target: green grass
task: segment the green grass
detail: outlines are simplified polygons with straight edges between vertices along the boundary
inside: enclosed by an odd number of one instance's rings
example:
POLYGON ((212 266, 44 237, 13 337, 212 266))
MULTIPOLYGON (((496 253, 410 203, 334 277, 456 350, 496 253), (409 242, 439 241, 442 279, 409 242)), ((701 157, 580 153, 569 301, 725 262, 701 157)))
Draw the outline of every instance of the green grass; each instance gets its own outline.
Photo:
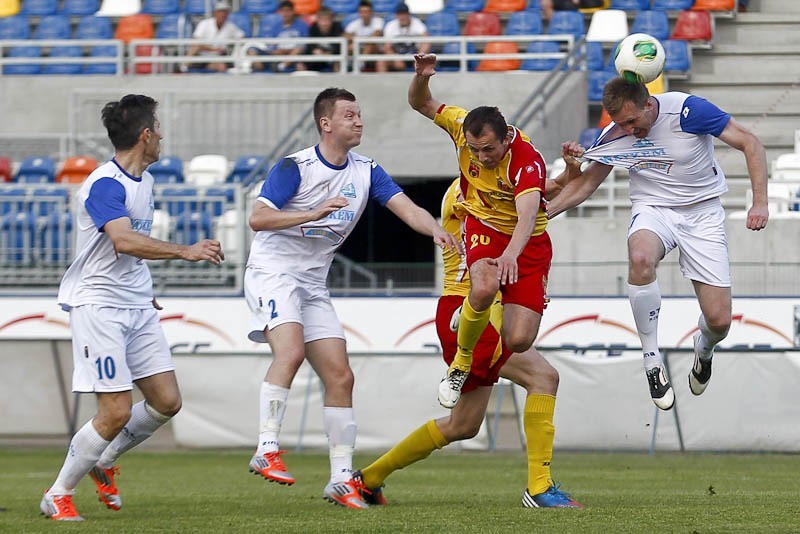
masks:
MULTIPOLYGON (((298 483, 290 488, 268 483, 247 472, 248 451, 198 452, 132 452, 122 458, 120 484, 124 504, 122 512, 107 511, 97 500, 91 480, 83 480, 74 501, 86 521, 78 524, 55 524, 39 516, 40 493, 51 483, 63 459, 64 451, 0 449, 0 526, 0 532, 276 532, 284 533, 361 532, 477 532, 556 532, 560 533, 675 532, 696 533, 763 532, 800 532, 800 457, 791 455, 689 454, 556 454, 553 473, 569 492, 588 507, 583 510, 524 510, 519 503, 527 479, 523 453, 440 453, 391 477, 385 491, 390 504, 361 512, 332 506, 320 498, 328 473, 327 454, 290 454, 285 458, 298 483)), ((374 454, 360 454, 355 461, 358 468, 374 458, 374 454)))

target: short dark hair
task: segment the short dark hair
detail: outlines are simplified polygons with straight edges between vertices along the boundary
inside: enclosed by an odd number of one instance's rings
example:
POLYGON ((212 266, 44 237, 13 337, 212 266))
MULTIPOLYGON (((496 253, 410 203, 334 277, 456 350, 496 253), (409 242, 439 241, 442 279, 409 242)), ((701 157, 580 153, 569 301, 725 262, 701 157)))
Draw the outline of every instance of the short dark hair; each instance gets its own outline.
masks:
POLYGON ((101 115, 102 122, 107 131, 109 139, 116 150, 127 150, 133 148, 136 144, 142 131, 147 128, 153 129, 155 125, 155 114, 158 103, 152 98, 144 95, 129 94, 116 101, 107 103, 102 110, 101 115))
POLYGON ((278 7, 278 9, 282 9, 288 7, 294 10, 294 3, 289 0, 284 0, 282 1, 281 1, 278 7))
POLYGON ((336 102, 340 100, 344 100, 352 102, 356 102, 356 97, 350 92, 341 88, 327 88, 318 94, 315 100, 313 109, 314 119, 318 132, 321 132, 320 119, 323 117, 331 117, 336 102))
POLYGON ((650 95, 645 85, 637 82, 632 82, 620 77, 615 77, 607 82, 604 88, 602 103, 609 115, 614 115, 619 112, 625 103, 629 101, 632 102, 640 109, 644 107, 650 95))
POLYGON ((371 10, 373 7, 373 5, 371 1, 369 0, 361 0, 359 3, 359 7, 369 7, 371 10))
POLYGON ((496 135, 498 139, 502 141, 507 136, 508 130, 507 124, 504 117, 497 107, 485 106, 480 106, 470 111, 463 120, 463 129, 465 133, 469 133, 476 137, 482 134, 485 126, 488 126, 496 135))

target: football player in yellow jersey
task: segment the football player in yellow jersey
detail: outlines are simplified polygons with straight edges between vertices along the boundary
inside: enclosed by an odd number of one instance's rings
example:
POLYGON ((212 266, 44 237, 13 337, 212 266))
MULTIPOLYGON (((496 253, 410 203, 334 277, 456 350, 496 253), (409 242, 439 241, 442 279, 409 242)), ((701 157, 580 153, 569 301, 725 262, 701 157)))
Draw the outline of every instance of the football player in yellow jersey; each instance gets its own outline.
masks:
MULTIPOLYGON (((493 384, 502 376, 525 388, 528 394, 524 410, 524 425, 528 463, 528 482, 521 501, 524 507, 551 507, 574 508, 583 506, 553 484, 550 471, 554 436, 553 416, 558 382, 558 372, 532 347, 523 353, 513 353, 501 343, 498 331, 502 306, 496 302, 491 306, 492 319, 479 338, 475 347, 472 368, 463 386, 461 399, 448 417, 432 420, 421 426, 366 468, 355 472, 353 476, 364 501, 370 504, 387 504, 381 488, 385 479, 392 473, 427 457, 434 451, 453 442, 473 437, 478 433, 486 412, 493 384)), ((458 317, 458 309, 469 291, 469 276, 463 256, 456 251, 444 249, 444 289, 437 306, 436 325, 445 361, 450 365, 456 353, 456 333, 453 327, 458 317)), ((442 206, 442 226, 458 238, 462 238, 462 223, 454 208, 460 200, 460 179, 456 178, 444 195, 442 206)), ((551 195, 580 173, 578 162, 573 160, 557 180, 547 182, 551 187, 551 195)))
POLYGON ((470 111, 454 106, 447 106, 432 97, 428 81, 435 73, 436 55, 418 53, 415 57, 415 72, 408 90, 408 100, 411 107, 445 130, 454 142, 460 171, 460 186, 464 199, 455 208, 464 214, 464 238, 467 265, 471 280, 469 295, 464 299, 458 329, 458 351, 439 387, 439 403, 447 409, 456 405, 471 368, 474 348, 490 319, 490 308, 498 291, 502 293, 503 315, 501 337, 511 352, 523 353, 531 347, 537 335, 546 300, 545 294, 552 253, 551 243, 546 230, 547 220, 545 207, 546 173, 544 160, 526 135, 515 127, 509 125, 496 107, 481 106, 470 111))

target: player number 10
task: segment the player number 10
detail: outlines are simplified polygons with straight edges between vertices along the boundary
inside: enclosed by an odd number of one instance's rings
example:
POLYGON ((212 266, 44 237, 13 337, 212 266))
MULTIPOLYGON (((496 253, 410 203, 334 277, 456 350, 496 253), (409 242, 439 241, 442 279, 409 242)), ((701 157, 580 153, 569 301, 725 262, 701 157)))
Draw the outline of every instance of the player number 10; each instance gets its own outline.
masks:
POLYGON ((97 367, 98 376, 100 380, 104 379, 104 373, 106 379, 113 379, 116 373, 115 364, 114 359, 110 356, 106 356, 105 358, 99 357, 94 361, 97 367))

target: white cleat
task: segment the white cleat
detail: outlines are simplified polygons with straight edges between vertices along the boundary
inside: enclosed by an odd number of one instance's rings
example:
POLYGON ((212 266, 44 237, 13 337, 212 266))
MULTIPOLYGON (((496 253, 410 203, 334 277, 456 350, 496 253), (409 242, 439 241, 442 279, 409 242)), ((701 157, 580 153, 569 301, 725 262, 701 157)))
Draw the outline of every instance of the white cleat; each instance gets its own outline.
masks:
MULTIPOLYGON (((701 359, 697 347, 700 335, 698 332, 693 337, 695 357, 693 367, 690 371, 688 376, 689 380, 689 385, 691 392, 695 395, 701 395, 707 387, 710 381, 712 369, 712 361, 710 358, 706 361, 701 359)), ((713 358, 713 350, 712 355, 713 358)))
POLYGON ((469 373, 458 369, 449 369, 447 375, 443 378, 438 387, 438 400, 441 406, 447 409, 452 409, 456 404, 460 398, 461 394, 461 390, 467 378, 469 373))
POLYGON ((323 498, 331 503, 353 509, 366 509, 370 507, 363 499, 360 492, 358 483, 352 479, 342 482, 329 482, 326 486, 323 492, 323 498))
POLYGON ((49 488, 44 494, 40 504, 40 509, 43 515, 53 520, 60 521, 83 521, 83 519, 78 513, 72 501, 72 494, 56 495, 51 495, 49 488))

